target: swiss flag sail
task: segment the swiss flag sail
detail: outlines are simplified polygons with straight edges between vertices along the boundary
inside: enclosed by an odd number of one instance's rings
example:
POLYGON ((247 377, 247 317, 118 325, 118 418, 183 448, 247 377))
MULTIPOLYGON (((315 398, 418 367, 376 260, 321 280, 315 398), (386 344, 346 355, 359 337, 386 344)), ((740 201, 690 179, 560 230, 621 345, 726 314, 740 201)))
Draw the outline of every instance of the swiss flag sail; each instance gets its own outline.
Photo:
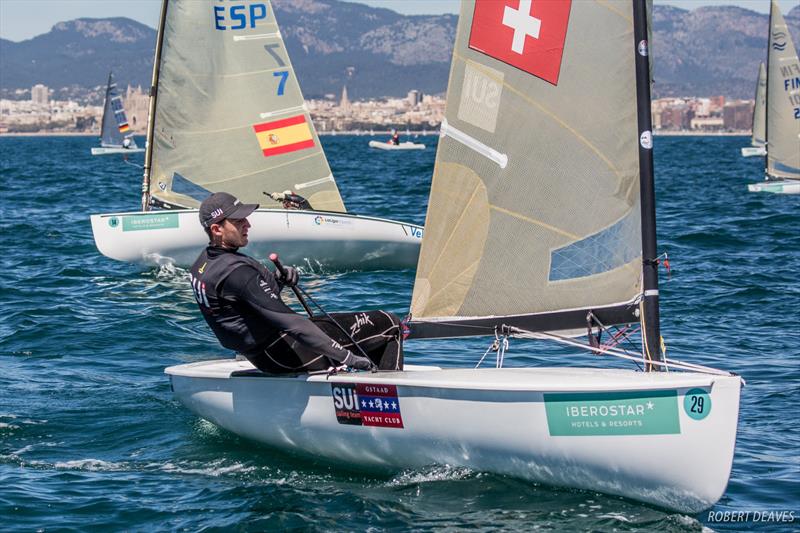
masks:
POLYGON ((571 4, 571 0, 476 0, 469 42, 469 47, 556 85, 558 81, 571 4))

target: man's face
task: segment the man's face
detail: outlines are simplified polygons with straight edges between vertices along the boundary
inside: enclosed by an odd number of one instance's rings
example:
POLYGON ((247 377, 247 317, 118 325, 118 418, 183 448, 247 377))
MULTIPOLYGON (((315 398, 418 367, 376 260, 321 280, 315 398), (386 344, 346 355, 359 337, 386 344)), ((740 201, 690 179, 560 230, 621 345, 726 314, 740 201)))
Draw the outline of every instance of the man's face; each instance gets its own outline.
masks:
POLYGON ((212 225, 212 232, 216 235, 220 235, 222 246, 226 248, 240 248, 246 246, 248 242, 248 232, 250 224, 246 217, 245 219, 226 219, 219 223, 212 225))

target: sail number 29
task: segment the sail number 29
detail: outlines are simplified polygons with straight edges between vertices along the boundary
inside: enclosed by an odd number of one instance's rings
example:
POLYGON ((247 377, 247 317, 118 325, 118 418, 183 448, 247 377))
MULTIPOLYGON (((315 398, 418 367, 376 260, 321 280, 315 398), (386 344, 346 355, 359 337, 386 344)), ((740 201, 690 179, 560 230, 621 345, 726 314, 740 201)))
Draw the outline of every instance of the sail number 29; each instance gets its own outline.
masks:
POLYGON ((689 417, 695 420, 701 420, 707 417, 711 410, 711 398, 707 391, 697 388, 689 390, 685 395, 684 400, 684 410, 689 417))

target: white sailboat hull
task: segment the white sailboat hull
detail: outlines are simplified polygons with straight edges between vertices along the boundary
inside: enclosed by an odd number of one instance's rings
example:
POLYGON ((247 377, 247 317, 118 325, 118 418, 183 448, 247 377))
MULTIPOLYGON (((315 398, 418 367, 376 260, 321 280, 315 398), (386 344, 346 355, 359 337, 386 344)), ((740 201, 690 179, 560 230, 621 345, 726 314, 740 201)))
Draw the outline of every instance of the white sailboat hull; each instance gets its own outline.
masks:
POLYGON ((800 181, 792 180, 779 180, 777 181, 768 181, 752 184, 748 184, 748 192, 763 192, 779 194, 800 194, 800 181))
POLYGON ((421 150, 425 149, 425 145, 420 143, 404 142, 397 145, 385 142, 375 141, 369 141, 369 147, 384 150, 421 150))
MULTIPOLYGON (((344 270, 412 268, 416 266, 423 231, 423 227, 383 219, 346 214, 309 211, 259 209, 248 217, 252 226, 249 232, 248 254, 265 261, 271 252, 279 253, 283 264, 318 266, 344 270)), ((91 223, 96 245, 102 254, 113 259, 147 265, 171 264, 183 267, 190 266, 209 241, 199 222, 197 210, 175 210, 91 215, 91 223)))
POLYGON ((766 156, 766 146, 751 146, 749 147, 741 147, 741 153, 742 157, 766 156))
POLYGON ((91 155, 99 155, 120 154, 141 153, 146 150, 143 148, 135 148, 111 147, 91 147, 91 155))
POLYGON ((177 399, 199 416, 241 436, 278 448, 357 466, 390 470, 444 464, 514 476, 556 486, 572 487, 622 496, 691 514, 712 506, 724 494, 730 474, 737 426, 741 378, 693 373, 658 373, 578 368, 454 369, 408 366, 404 372, 358 373, 288 377, 268 376, 257 371, 245 360, 219 360, 168 367, 166 371, 177 399), (360 411, 361 424, 342 423, 355 413, 349 391, 358 388, 362 406, 375 391, 383 391, 385 401, 398 403, 397 413, 384 416, 373 408, 360 411), (689 416, 704 392, 705 417, 689 416))

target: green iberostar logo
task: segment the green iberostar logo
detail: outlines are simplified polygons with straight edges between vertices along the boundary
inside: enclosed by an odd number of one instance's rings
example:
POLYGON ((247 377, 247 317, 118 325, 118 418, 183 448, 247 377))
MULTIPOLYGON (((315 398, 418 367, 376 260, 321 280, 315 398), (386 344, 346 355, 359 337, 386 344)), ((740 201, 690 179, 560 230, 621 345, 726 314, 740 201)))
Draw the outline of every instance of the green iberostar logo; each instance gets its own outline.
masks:
POLYGON ((632 391, 589 393, 545 393, 544 398, 550 436, 642 435, 681 433, 678 413, 677 390, 665 391, 632 391))
POLYGON ((179 217, 177 213, 153 213, 155 214, 123 216, 122 223, 123 231, 151 230, 166 229, 173 229, 179 227, 179 217))

